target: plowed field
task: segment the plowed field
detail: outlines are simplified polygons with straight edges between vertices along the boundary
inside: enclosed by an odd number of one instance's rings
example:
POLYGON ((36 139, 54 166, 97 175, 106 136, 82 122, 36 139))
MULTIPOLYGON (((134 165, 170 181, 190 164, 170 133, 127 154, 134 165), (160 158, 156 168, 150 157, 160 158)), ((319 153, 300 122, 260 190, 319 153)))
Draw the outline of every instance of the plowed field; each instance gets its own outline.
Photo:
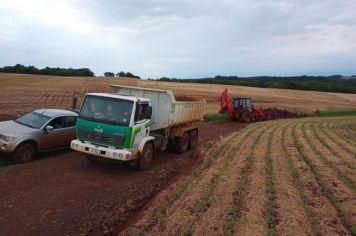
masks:
POLYGON ((33 75, 12 74, 0 73, 0 121, 14 118, 18 115, 37 109, 44 108, 58 108, 71 109, 71 100, 74 92, 86 93, 89 92, 111 92, 110 83, 154 88, 169 89, 173 90, 176 95, 185 96, 197 96, 205 98, 207 102, 206 112, 217 112, 219 109, 220 96, 224 88, 228 88, 230 95, 252 97, 257 107, 277 107, 282 108, 286 107, 291 110, 304 111, 314 111, 318 109, 337 108, 352 108, 356 107, 356 94, 347 94, 279 89, 271 89, 223 85, 199 84, 192 84, 142 80, 123 78, 81 77, 65 77, 33 75))
POLYGON ((215 144, 204 156, 204 163, 189 176, 172 185, 157 195, 144 212, 132 219, 133 223, 117 230, 117 235, 275 235, 356 235, 356 177, 355 173, 356 157, 356 117, 339 117, 337 118, 312 118, 271 121, 252 124, 242 131, 235 133, 215 144))

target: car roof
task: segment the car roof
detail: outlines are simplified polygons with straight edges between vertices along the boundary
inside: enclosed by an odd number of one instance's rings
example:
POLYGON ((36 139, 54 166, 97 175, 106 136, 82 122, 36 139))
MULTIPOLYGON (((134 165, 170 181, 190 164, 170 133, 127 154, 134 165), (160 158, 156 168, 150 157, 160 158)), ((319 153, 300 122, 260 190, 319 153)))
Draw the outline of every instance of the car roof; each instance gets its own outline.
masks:
POLYGON ((61 116, 78 116, 78 114, 74 112, 66 110, 60 109, 38 109, 40 110, 35 110, 34 112, 42 114, 46 116, 52 117, 61 116))

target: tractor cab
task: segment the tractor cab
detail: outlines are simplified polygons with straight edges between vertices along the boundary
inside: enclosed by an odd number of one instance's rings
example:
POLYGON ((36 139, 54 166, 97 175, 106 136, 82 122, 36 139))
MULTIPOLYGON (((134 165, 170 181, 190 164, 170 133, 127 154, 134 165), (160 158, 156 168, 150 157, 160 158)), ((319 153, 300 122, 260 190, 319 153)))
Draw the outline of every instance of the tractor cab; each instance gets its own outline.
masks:
POLYGON ((243 111, 247 110, 251 112, 252 110, 252 103, 251 98, 238 97, 234 97, 233 100, 233 109, 236 111, 243 111))

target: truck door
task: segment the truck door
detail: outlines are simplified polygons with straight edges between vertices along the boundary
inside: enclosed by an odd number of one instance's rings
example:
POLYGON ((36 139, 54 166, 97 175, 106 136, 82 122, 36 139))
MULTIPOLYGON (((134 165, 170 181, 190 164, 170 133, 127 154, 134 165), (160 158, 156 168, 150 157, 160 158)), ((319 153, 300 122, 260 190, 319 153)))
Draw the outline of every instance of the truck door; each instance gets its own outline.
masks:
POLYGON ((147 137, 149 134, 149 124, 150 120, 146 119, 146 110, 149 105, 148 103, 137 103, 135 113, 133 131, 133 138, 134 142, 133 143, 133 147, 135 147, 139 145, 143 138, 147 137))

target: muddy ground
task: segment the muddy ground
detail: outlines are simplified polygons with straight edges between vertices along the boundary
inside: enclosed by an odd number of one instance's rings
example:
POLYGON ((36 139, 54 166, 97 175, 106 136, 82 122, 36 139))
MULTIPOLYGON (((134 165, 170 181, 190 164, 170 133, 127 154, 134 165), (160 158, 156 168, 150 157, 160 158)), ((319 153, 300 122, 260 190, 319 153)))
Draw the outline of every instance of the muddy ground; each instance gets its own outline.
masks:
POLYGON ((147 201, 170 182, 174 181, 182 175, 189 174, 201 161, 201 153, 208 148, 219 138, 240 130, 244 125, 236 123, 203 123, 200 128, 199 147, 182 155, 163 152, 158 155, 151 169, 140 173, 130 166, 111 164, 95 164, 88 161, 78 153, 69 150, 65 151, 41 154, 37 160, 26 164, 0 167, 0 235, 111 235, 121 225, 147 203, 147 201))

